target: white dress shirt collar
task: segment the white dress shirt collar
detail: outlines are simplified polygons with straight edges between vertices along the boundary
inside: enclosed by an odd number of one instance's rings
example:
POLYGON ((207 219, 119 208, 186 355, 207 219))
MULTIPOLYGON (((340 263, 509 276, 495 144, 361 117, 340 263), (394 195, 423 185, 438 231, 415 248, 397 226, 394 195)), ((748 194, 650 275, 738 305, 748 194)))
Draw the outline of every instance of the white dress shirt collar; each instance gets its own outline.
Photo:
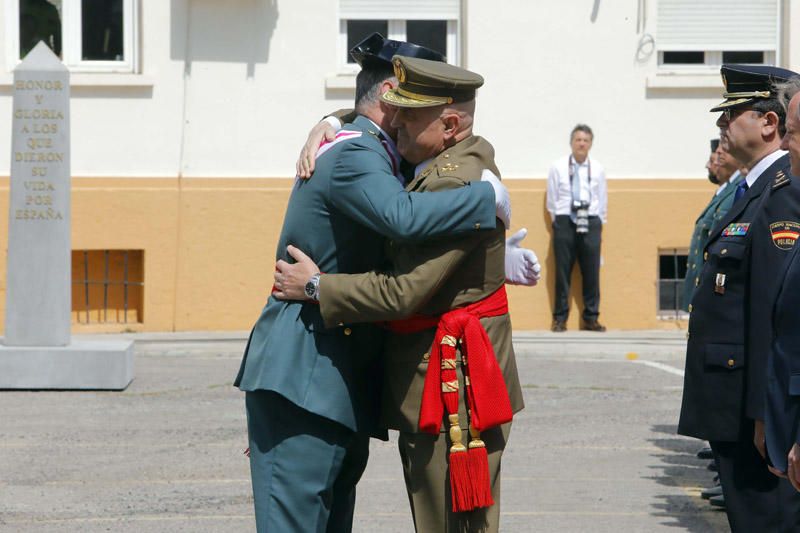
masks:
POLYGON ((762 173, 778 159, 789 152, 782 150, 776 150, 776 151, 764 157, 751 169, 749 171, 746 177, 746 181, 748 188, 753 186, 753 185, 762 173))
POLYGON ((415 178, 419 176, 419 174, 436 158, 430 158, 422 162, 415 167, 414 176, 415 178))
POLYGON ((590 159, 588 155, 587 156, 584 160, 584 161, 580 163, 576 160, 574 156, 570 155, 568 158, 568 164, 573 163, 579 167, 588 167, 590 159))

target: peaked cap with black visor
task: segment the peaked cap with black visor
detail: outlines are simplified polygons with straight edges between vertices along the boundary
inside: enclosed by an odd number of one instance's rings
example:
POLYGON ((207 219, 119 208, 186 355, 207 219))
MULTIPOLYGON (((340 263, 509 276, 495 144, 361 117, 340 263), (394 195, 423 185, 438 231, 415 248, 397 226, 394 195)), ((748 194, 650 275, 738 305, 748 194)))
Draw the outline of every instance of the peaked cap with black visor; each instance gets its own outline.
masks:
POLYGON ((786 69, 765 65, 724 64, 720 71, 725 90, 723 97, 727 99, 710 110, 712 112, 717 112, 732 108, 736 108, 753 104, 757 102, 775 98, 773 84, 787 81, 798 74, 786 69))
POLYGON ((393 40, 384 38, 381 34, 376 32, 366 38, 354 46, 350 51, 351 57, 363 68, 379 66, 392 66, 392 57, 398 55, 421 58, 434 61, 445 62, 447 58, 442 54, 426 47, 407 42, 393 40))

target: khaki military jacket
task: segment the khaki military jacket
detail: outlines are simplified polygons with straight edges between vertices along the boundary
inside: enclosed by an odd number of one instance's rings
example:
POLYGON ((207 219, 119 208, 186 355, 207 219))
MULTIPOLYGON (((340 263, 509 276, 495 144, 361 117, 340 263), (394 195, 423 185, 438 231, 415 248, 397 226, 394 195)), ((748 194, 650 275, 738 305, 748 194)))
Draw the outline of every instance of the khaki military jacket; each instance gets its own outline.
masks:
MULTIPOLYGON (((385 272, 323 275, 320 284, 320 311, 326 326, 333 326, 339 323, 394 320, 416 314, 439 315, 449 310, 467 305, 489 296, 504 284, 505 227, 498 224, 498 228, 415 244, 387 241, 386 254, 391 267, 385 272)), ((435 332, 433 328, 414 334, 390 334, 385 344, 384 359, 382 420, 386 427, 408 432, 417 432, 421 400, 430 349, 435 332)), ((479 181, 482 170, 487 168, 500 175, 494 161, 494 150, 486 140, 476 136, 471 136, 441 153, 406 187, 410 191, 435 191, 465 186, 472 181, 479 181)), ((514 413, 524 407, 512 342, 512 328, 509 314, 480 320, 491 341, 506 384, 514 413)), ((459 379, 461 383, 460 422, 465 428, 467 419, 463 396, 463 376, 459 365, 459 379)))

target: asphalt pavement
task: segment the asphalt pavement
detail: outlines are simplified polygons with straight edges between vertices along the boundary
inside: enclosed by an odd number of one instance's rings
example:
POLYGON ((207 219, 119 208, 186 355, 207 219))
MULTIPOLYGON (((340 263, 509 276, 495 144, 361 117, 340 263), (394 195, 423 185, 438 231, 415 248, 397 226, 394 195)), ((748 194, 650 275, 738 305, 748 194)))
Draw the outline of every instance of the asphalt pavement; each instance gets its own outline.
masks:
MULTIPOLYGON (((247 445, 242 393, 231 386, 245 342, 245 333, 119 334, 136 340, 135 380, 125 392, 31 391, 0 391, 0 532, 238 532, 254 530, 248 463, 242 453, 247 445)), ((728 531, 724 513, 711 508, 698 494, 714 476, 694 454, 702 443, 675 434, 680 404, 685 343, 684 331, 589 333, 516 332, 514 341, 527 408, 516 416, 503 462, 501 532, 699 532, 728 531)), ((386 443, 373 440, 370 462, 359 488, 355 532, 413 532, 396 446, 396 434, 386 443)))

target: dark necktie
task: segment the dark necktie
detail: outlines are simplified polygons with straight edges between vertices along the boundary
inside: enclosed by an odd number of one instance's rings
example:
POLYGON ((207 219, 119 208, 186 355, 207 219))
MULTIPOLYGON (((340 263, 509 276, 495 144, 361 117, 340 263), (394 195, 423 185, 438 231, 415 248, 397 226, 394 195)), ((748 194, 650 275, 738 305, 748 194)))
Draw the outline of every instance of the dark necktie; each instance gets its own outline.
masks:
POLYGON ((382 131, 379 135, 380 141, 391 161, 392 165, 392 172, 404 186, 408 182, 405 178, 402 172, 402 160, 398 161, 398 158, 390 147, 389 141, 387 141, 382 131))
POLYGON ((410 183, 415 177, 415 169, 416 165, 409 163, 404 159, 402 159, 399 166, 401 175, 405 178, 405 184, 410 183))
POLYGON ((742 180, 741 184, 738 184, 736 190, 734 194, 734 204, 743 196, 744 196, 749 187, 748 186, 746 180, 742 180))

